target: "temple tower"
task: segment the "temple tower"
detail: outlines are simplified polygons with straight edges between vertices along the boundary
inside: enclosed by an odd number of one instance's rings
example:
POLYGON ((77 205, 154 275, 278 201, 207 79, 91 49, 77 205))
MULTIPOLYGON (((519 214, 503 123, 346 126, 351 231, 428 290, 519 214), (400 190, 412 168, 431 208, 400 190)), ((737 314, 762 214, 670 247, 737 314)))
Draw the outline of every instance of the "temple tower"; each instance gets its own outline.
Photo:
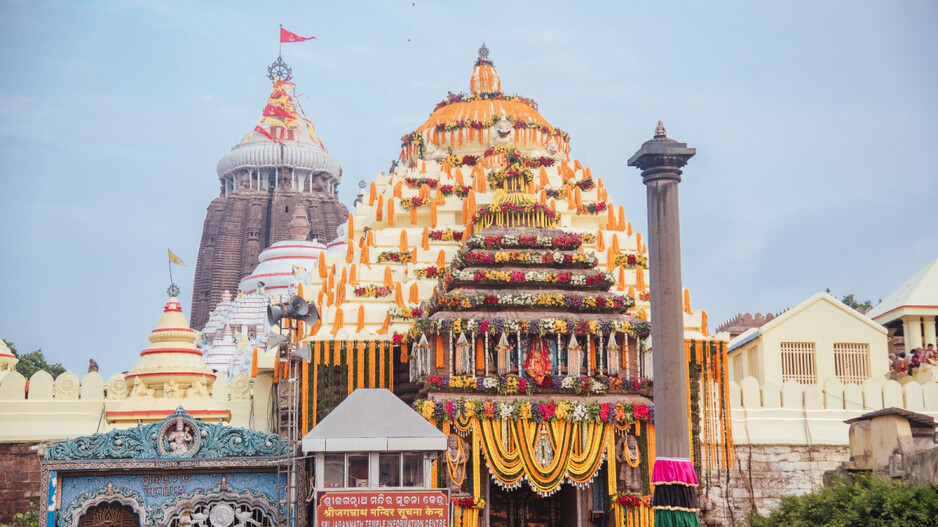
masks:
POLYGON ((645 143, 628 161, 629 166, 639 167, 647 192, 649 243, 650 291, 653 308, 651 315, 654 383, 654 398, 657 410, 656 457, 652 478, 655 488, 653 503, 656 510, 656 522, 665 525, 699 525, 700 521, 696 514, 699 509, 696 491, 698 481, 690 456, 690 438, 688 416, 687 366, 685 356, 682 291, 678 186, 681 180, 682 168, 695 153, 695 149, 667 137, 664 125, 659 121, 653 138, 645 143))
POLYGON ((289 67, 279 58, 269 69, 269 77, 274 83, 258 124, 242 141, 220 159, 217 166, 221 194, 209 204, 203 228, 194 281, 191 318, 193 327, 202 329, 215 305, 219 303, 225 290, 235 291, 241 279, 257 266, 260 252, 276 242, 292 239, 297 224, 308 223, 309 231, 305 239, 329 242, 337 237, 337 227, 347 220, 348 210, 337 198, 342 174, 340 165, 326 150, 316 134, 314 126, 296 100, 289 67))

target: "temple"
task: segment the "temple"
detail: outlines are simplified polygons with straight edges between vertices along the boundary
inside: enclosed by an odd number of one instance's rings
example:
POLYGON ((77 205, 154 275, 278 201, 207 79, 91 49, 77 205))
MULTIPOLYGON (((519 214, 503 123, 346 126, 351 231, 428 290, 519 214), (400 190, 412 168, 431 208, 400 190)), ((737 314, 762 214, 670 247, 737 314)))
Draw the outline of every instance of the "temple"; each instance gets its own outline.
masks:
POLYGON ((270 94, 258 123, 244 140, 218 161, 217 172, 220 184, 219 196, 209 204, 203 228, 196 269, 191 316, 192 327, 203 328, 210 312, 220 302, 225 291, 236 291, 241 279, 256 267, 261 250, 279 241, 291 239, 291 224, 304 220, 310 229, 303 241, 312 240, 327 242, 336 238, 338 226, 345 221, 347 210, 337 199, 342 172, 339 164, 326 150, 295 96, 290 69, 279 59, 268 70, 273 83, 270 94))
MULTIPOLYGON (((650 305, 647 247, 620 207, 613 205, 600 178, 570 156, 570 136, 544 118, 531 98, 503 93, 499 76, 483 45, 470 78, 469 94, 449 94, 414 132, 404 135, 399 163, 390 174, 378 174, 348 219, 346 254, 325 253, 297 282, 298 293, 318 306, 322 317, 313 327, 293 326, 312 350, 301 413, 304 433, 324 417, 354 389, 388 387, 449 436, 450 449, 433 468, 434 484, 449 488, 456 501, 453 519, 461 525, 587 524, 600 518, 648 522, 652 516, 650 467, 654 464, 654 411, 647 380, 652 374, 648 351, 650 305)), ((722 360, 726 344, 709 336, 705 312, 692 310, 686 293, 680 315, 691 362, 707 362, 708 382, 722 380, 714 364, 722 360)), ((718 464, 723 447, 706 448, 697 461, 718 464)), ((273 348, 259 362, 279 363, 273 348)))

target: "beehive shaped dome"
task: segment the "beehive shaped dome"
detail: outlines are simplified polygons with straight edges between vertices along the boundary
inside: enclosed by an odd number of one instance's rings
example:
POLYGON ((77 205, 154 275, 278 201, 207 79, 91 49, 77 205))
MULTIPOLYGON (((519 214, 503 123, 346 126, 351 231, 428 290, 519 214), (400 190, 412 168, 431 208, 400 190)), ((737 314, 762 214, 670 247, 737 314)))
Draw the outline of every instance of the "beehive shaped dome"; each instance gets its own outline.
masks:
POLYGON ((443 160, 448 154, 465 155, 477 155, 492 147, 511 144, 524 150, 537 150, 546 155, 557 155, 567 159, 569 151, 569 136, 562 130, 553 126, 538 111, 536 101, 519 95, 510 95, 502 92, 502 83, 493 63, 488 57, 489 51, 483 43, 470 80, 470 93, 449 93, 445 99, 438 103, 429 118, 413 132, 403 137, 401 159, 406 162, 422 159, 443 160))

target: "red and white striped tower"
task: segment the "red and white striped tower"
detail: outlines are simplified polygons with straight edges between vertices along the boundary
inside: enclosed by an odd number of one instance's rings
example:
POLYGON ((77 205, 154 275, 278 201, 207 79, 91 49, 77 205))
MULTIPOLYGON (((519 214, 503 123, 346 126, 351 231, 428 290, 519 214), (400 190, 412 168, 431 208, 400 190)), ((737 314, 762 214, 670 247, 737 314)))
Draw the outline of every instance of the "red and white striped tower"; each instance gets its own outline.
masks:
POLYGON ((150 344, 141 352, 137 365, 124 376, 127 387, 127 397, 107 408, 106 419, 117 427, 130 426, 138 421, 153 422, 161 420, 181 406, 191 415, 204 420, 230 420, 230 411, 222 408, 212 396, 212 390, 216 377, 214 372, 206 366, 201 351, 194 345, 200 334, 190 328, 177 299, 174 295, 166 304, 155 329, 149 335, 150 344))

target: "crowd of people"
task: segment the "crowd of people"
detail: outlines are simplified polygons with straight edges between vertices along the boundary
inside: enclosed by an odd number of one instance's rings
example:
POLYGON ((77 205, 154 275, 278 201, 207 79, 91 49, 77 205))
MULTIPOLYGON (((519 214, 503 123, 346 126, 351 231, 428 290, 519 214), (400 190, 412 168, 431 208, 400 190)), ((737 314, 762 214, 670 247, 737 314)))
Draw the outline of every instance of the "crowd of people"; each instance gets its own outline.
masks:
POLYGON ((910 353, 902 352, 898 354, 894 353, 889 353, 890 369, 890 378, 897 379, 906 375, 914 375, 921 368, 930 368, 938 366, 938 353, 935 349, 934 344, 928 344, 926 347, 913 349, 910 353))

